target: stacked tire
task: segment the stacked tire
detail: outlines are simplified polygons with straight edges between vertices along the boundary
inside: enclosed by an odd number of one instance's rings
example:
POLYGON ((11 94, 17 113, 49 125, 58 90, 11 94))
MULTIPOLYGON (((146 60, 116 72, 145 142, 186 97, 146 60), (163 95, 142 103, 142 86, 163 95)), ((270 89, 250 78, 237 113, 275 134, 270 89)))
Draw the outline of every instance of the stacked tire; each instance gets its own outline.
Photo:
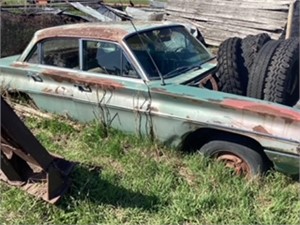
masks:
POLYGON ((234 37, 226 40, 220 45, 217 57, 218 65, 216 74, 219 80, 219 87, 220 91, 256 98, 291 106, 295 105, 299 99, 299 38, 292 38, 285 40, 272 40, 267 33, 255 35, 250 35, 243 39, 234 37))
POLYGON ((234 37, 226 40, 220 45, 217 56, 217 61, 218 63, 216 75, 218 78, 218 82, 219 90, 224 92, 231 93, 239 95, 246 95, 247 78, 246 69, 244 66, 244 60, 241 56, 242 52, 241 47, 241 38, 234 37))

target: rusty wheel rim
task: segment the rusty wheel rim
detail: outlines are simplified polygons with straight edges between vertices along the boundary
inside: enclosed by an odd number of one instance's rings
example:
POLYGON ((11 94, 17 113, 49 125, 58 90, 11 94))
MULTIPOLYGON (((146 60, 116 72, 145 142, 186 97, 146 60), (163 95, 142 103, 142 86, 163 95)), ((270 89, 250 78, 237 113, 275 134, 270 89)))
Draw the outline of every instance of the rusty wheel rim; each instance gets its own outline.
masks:
POLYGON ((216 157, 217 161, 222 162, 224 163, 226 167, 233 169, 235 173, 236 174, 240 176, 248 176, 252 173, 251 172, 249 165, 243 159, 238 156, 231 153, 221 153, 216 157))

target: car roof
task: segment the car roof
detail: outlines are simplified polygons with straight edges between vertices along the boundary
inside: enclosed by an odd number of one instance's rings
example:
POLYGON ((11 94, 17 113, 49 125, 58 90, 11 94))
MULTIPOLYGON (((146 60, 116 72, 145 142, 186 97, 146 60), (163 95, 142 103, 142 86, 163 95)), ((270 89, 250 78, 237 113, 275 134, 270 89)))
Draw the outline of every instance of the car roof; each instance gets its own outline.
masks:
POLYGON ((136 30, 140 31, 162 26, 172 25, 180 25, 167 21, 136 21, 132 23, 129 21, 122 22, 105 22, 83 23, 57 26, 40 30, 35 33, 36 38, 39 40, 47 38, 56 37, 75 37, 91 39, 103 39, 117 42, 121 42, 125 36, 129 35, 128 34, 136 32, 136 30))

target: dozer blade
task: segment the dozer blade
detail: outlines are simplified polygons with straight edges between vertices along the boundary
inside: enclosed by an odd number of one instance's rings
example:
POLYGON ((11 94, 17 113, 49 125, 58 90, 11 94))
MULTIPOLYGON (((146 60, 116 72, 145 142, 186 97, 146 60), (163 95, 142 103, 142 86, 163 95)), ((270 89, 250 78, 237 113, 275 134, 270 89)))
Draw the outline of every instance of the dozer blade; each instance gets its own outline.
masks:
POLYGON ((58 202, 58 201, 68 188, 70 185, 69 175, 74 167, 74 163, 49 153, 34 136, 19 118, 8 104, 7 104, 1 96, 1 162, 0 179, 10 185, 17 186, 35 196, 53 204, 58 202))

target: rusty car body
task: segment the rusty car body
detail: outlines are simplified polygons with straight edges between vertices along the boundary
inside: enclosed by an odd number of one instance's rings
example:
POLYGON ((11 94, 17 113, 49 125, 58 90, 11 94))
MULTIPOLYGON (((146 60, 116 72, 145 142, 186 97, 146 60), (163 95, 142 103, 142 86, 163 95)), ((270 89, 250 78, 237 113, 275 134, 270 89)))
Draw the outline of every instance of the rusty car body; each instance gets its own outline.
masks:
POLYGON ((300 138, 300 110, 298 109, 260 100, 217 91, 212 74, 216 67, 214 56, 181 25, 168 22, 141 22, 133 24, 129 21, 120 23, 90 23, 59 26, 38 31, 22 54, 0 59, 1 81, 2 87, 11 91, 17 90, 28 94, 39 108, 54 113, 67 115, 82 122, 100 120, 107 125, 125 131, 150 136, 166 144, 175 146, 186 151, 197 150, 206 155, 220 159, 239 173, 247 173, 256 174, 262 172, 271 165, 289 174, 299 174, 300 138))

